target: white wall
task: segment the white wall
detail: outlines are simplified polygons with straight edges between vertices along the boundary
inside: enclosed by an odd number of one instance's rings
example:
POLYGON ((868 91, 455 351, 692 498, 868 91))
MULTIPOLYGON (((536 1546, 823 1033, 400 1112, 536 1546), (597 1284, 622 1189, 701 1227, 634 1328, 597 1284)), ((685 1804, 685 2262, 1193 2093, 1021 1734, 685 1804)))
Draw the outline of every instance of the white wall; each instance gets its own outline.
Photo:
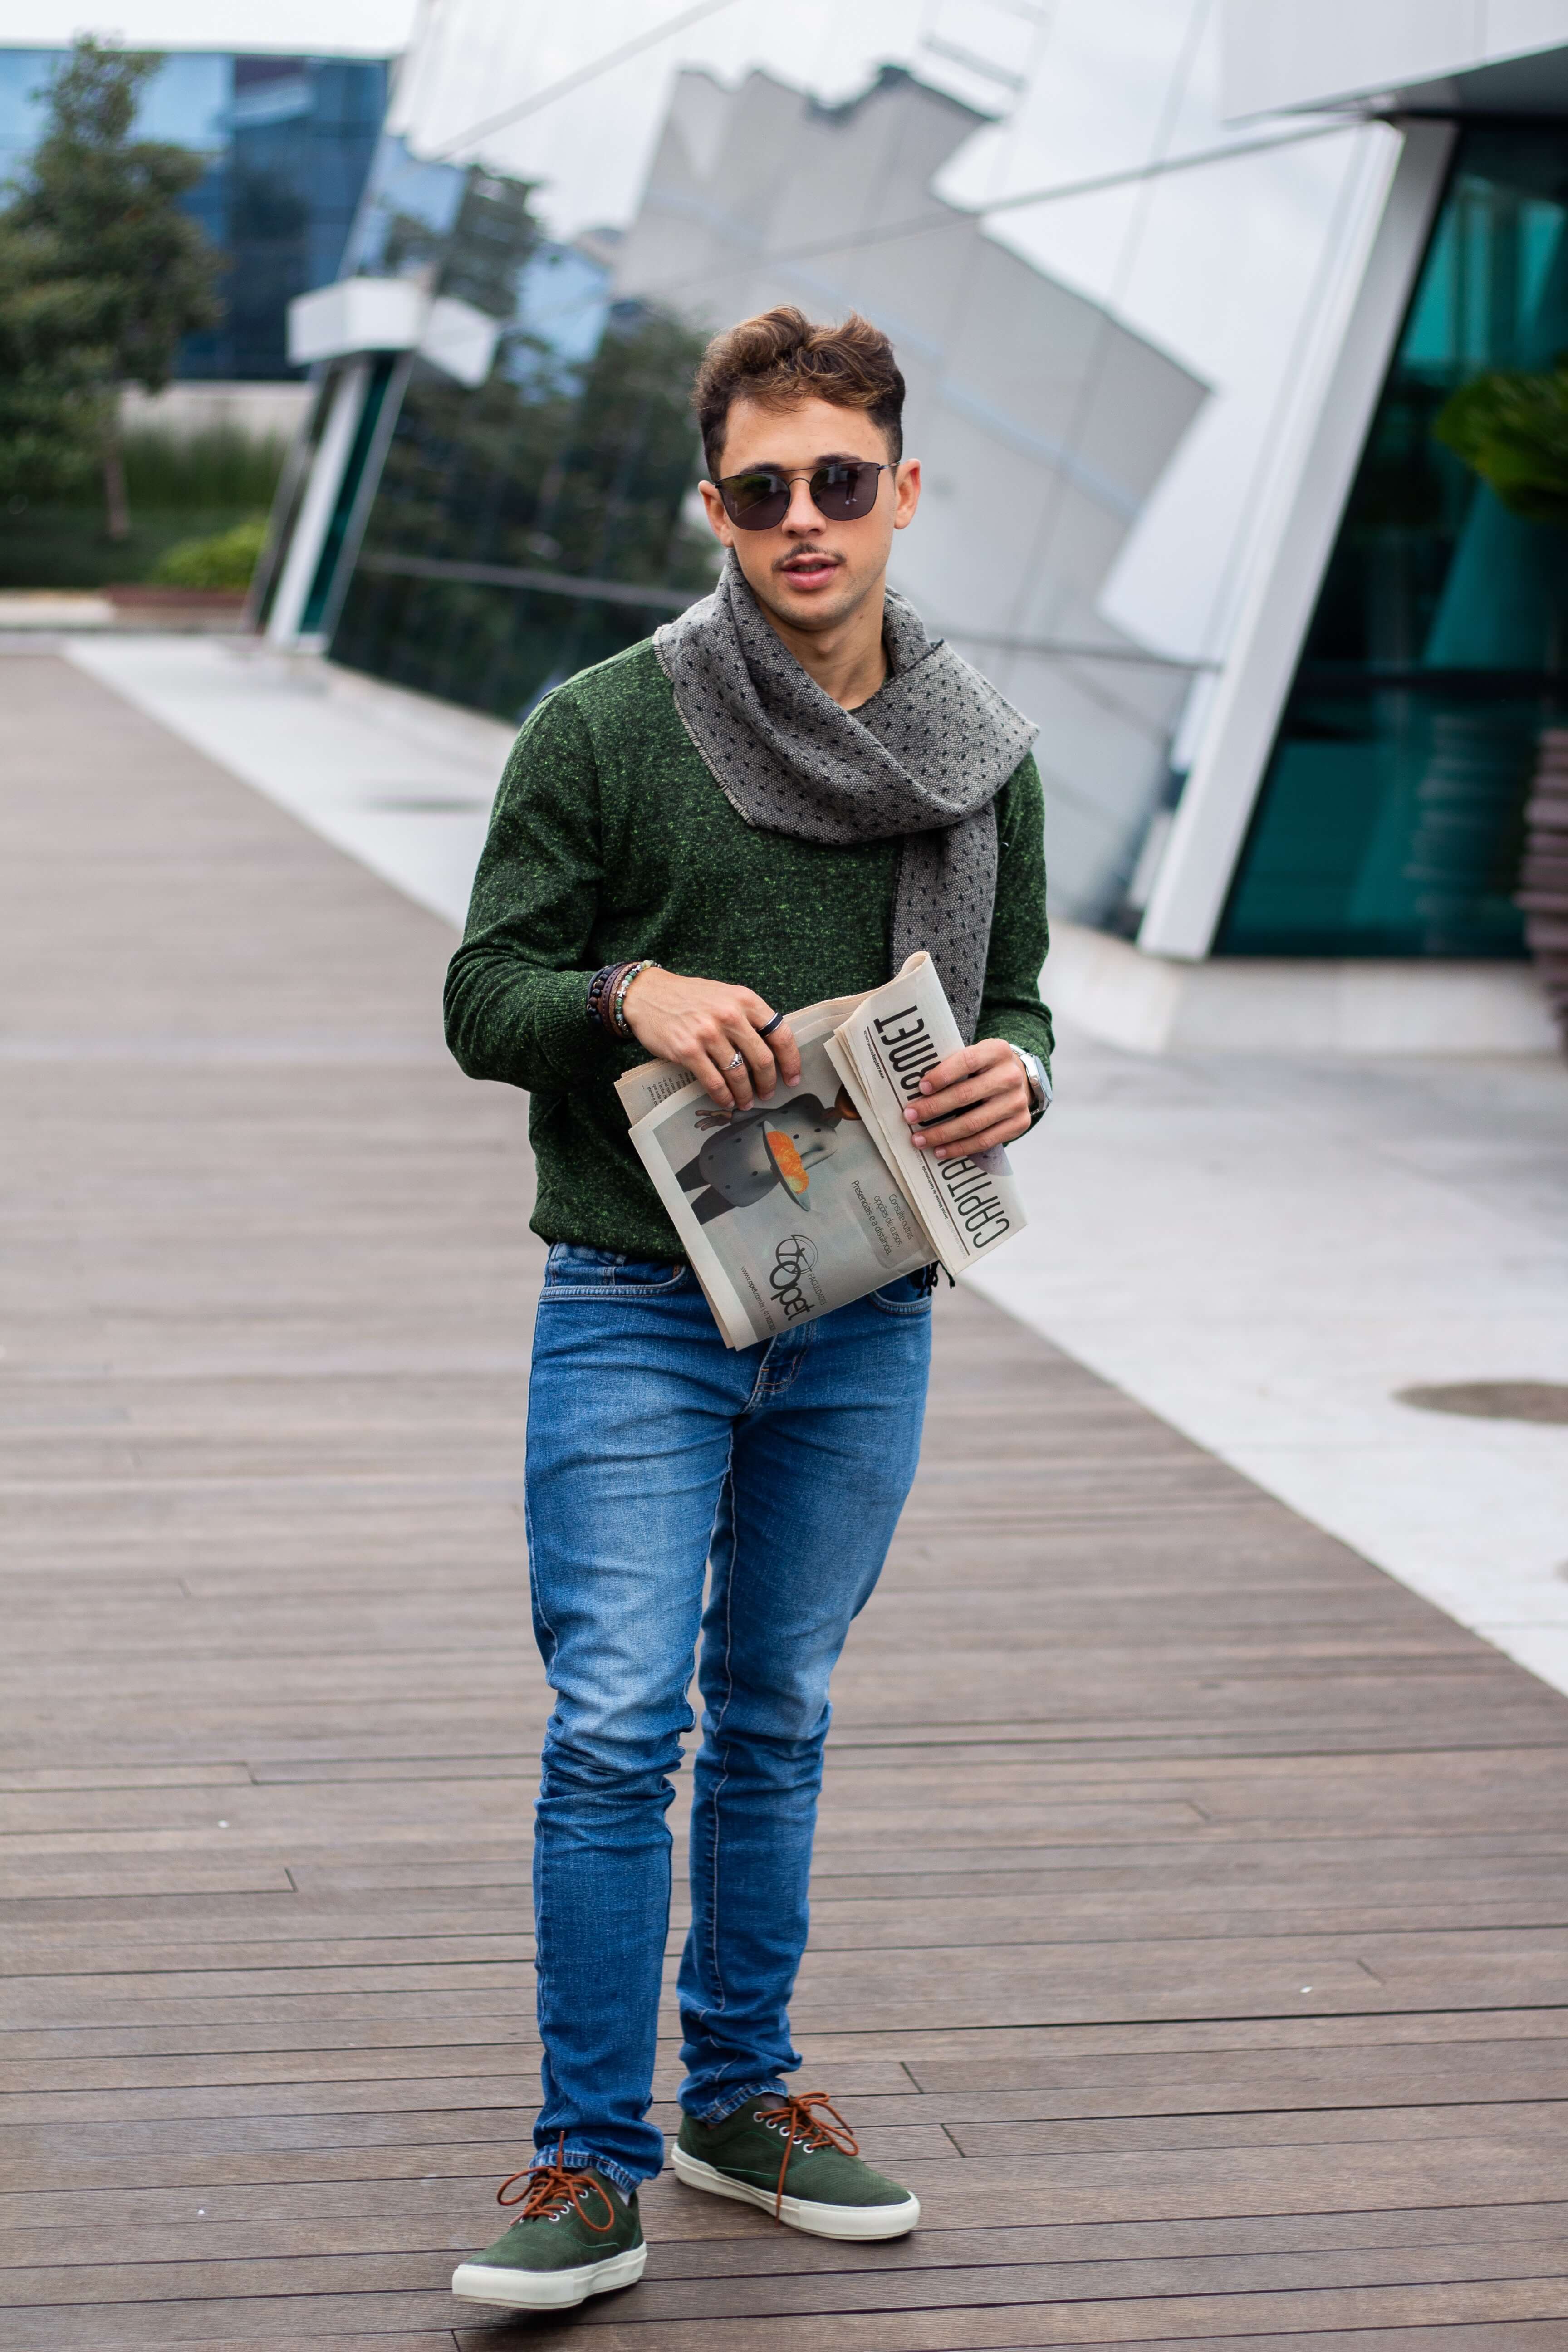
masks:
POLYGON ((174 382, 153 396, 131 385, 121 394, 121 419, 129 429, 152 425, 184 438, 217 426, 236 428, 252 438, 291 440, 304 420, 314 396, 314 385, 301 382, 174 382))
POLYGON ((1367 97, 1542 49, 1568 45, 1568 0, 1226 0, 1225 108, 1233 117, 1367 97))
POLYGON ((133 47, 386 57, 404 48, 413 29, 416 0, 226 0, 216 10, 211 0, 120 0, 113 9, 94 9, 80 0, 7 0, 2 16, 5 47, 52 48, 68 46, 81 32, 95 28, 111 43, 133 47))

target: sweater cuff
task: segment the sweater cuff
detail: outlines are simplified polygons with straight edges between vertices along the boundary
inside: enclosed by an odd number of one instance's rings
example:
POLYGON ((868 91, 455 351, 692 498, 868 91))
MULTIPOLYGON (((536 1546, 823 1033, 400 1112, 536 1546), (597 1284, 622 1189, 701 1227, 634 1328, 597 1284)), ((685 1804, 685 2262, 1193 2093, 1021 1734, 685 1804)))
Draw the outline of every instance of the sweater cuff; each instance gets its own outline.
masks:
POLYGON ((563 971, 540 970, 531 976, 529 990, 531 1024, 540 1055, 557 1070, 563 1084, 583 1077, 588 1052, 596 1039, 587 1013, 587 995, 594 971, 563 971))

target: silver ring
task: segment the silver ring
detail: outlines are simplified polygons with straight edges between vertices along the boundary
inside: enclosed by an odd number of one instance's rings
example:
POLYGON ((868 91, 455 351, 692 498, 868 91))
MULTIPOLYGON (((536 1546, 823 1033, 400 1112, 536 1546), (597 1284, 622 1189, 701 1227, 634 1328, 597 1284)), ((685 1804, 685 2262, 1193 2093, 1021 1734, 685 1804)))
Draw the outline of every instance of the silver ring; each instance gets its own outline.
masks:
POLYGON ((726 1072, 743 1066, 744 1057, 738 1050, 725 1066, 726 1072))

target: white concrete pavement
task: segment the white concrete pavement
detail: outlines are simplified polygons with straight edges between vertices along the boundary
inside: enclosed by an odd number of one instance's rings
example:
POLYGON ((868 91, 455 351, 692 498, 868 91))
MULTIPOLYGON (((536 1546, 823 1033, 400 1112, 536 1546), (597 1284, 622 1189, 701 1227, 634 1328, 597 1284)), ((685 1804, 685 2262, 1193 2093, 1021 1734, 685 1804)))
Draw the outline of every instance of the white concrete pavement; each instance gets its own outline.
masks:
POLYGON ((460 925, 500 771, 516 730, 500 722, 363 677, 310 656, 278 653, 253 639, 148 635, 62 639, 69 658, 416 901, 460 925))
POLYGON ((1033 1223, 985 1268, 978 1286, 1266 1487, 1558 1686, 1568 1686, 1568 1428, 1440 1415, 1397 1401, 1405 1388, 1475 1381, 1568 1381, 1568 1066, 1551 1057, 1287 1061, 1137 1057, 1073 1036, 1064 1038, 1048 1138, 1016 1158, 1033 1223))
MULTIPOLYGON (((1058 1100, 1038 1137, 1015 1156, 1033 1223, 980 1278, 986 1294, 1556 1686, 1568 1691, 1568 1428, 1434 1415, 1396 1401, 1410 1385, 1493 1380, 1568 1381, 1568 1066, 1549 1055, 1393 1059, 1134 1055, 1068 1033, 1061 1043, 1058 1100)), ((510 728, 300 658, 279 658, 244 642, 78 638, 70 657, 411 897, 459 923, 510 728)))

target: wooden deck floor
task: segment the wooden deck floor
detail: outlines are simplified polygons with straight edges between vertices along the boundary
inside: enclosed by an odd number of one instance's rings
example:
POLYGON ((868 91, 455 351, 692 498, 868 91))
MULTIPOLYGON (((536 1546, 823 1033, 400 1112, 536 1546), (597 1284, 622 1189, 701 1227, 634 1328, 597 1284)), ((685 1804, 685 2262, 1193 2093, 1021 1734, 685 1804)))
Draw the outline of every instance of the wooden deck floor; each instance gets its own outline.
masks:
POLYGON ((524 1603, 520 1474, 533 1244, 518 1103, 457 1076, 436 1033, 442 928, 60 662, 4 661, 1 1423, 5 1460, 3 2257, 6 2352, 554 2346, 579 2333, 594 2352, 920 2352, 1077 2345, 1552 2352, 1568 2346, 1567 1704, 1018 1326, 969 1297, 942 1297, 933 1433, 889 1571, 842 1669, 798 2030, 870 2154, 919 2188, 927 2226, 908 2244, 868 2251, 807 2241, 662 2181, 647 2193, 647 2281, 566 2323, 487 2325, 446 2294, 453 2257, 491 2234, 493 2184, 521 2160, 534 2083, 526 1852, 542 1696, 524 1603))

